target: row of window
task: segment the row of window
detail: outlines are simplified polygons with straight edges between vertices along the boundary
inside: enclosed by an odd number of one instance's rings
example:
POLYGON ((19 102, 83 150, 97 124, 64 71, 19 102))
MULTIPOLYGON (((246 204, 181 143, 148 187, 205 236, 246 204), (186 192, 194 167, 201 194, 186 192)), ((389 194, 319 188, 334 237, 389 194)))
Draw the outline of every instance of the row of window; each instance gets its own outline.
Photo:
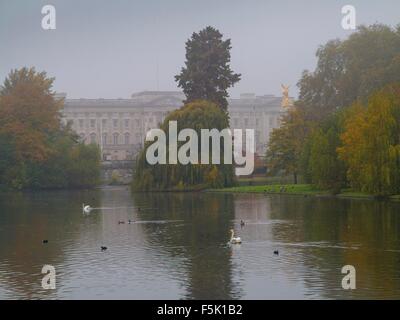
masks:
MULTIPOLYGON (((131 138, 129 133, 124 133, 126 134, 121 135, 118 133, 113 133, 111 137, 112 137, 112 139, 111 144, 116 145, 118 145, 120 141, 120 136, 124 137, 123 138, 123 144, 128 145, 131 143, 131 138)), ((109 135, 107 133, 103 133, 102 136, 102 140, 98 141, 96 133, 92 133, 88 135, 89 139, 89 143, 97 143, 105 145, 110 143, 109 139, 109 135)), ((256 130, 255 135, 257 145, 258 144, 260 140, 260 132, 256 130)), ((141 141, 141 136, 138 132, 135 136, 137 142, 141 141)), ((83 141, 85 140, 85 134, 81 132, 80 136, 83 141)))
MULTIPOLYGON (((274 122, 277 122, 278 120, 279 119, 274 120, 276 119, 272 117, 269 117, 269 126, 272 127, 274 126, 274 122)), ((233 122, 234 127, 239 127, 239 122, 241 121, 237 118, 235 118, 234 117, 233 122)), ((249 126, 249 118, 244 118, 244 126, 249 126)), ((256 126, 259 126, 260 124, 260 119, 257 118, 256 121, 256 126)))
MULTIPOLYGON (((101 139, 102 137, 101 141, 98 141, 98 138, 96 133, 90 133, 88 137, 89 139, 89 143, 94 144, 100 144, 105 145, 111 143, 112 145, 116 145, 120 144, 120 136, 122 136, 123 140, 123 144, 127 145, 131 144, 131 138, 129 133, 125 133, 124 135, 120 135, 119 133, 113 133, 111 137, 111 141, 110 140, 109 142, 109 137, 107 133, 103 133, 101 139)), ((84 133, 81 133, 80 136, 84 142, 86 138, 84 133)), ((136 140, 139 141, 141 140, 140 134, 136 134, 136 140)))
POLYGON ((70 112, 64 112, 64 115, 69 118, 82 118, 80 117, 87 118, 141 118, 156 117, 154 118, 166 116, 168 112, 139 112, 133 113, 135 112, 127 113, 128 112, 120 113, 92 113, 86 112, 82 113, 70 112))
MULTIPOLYGON (((269 126, 272 127, 279 124, 278 123, 279 120, 271 117, 269 119, 269 126)), ((89 124, 91 129, 95 129, 96 127, 96 119, 90 119, 90 120, 89 124)), ((112 119, 112 124, 113 128, 119 128, 119 119, 112 119)), ((238 123, 242 122, 237 118, 233 119, 233 126, 237 128, 241 125, 238 123)), ((79 119, 78 122, 78 128, 80 129, 84 129, 84 119, 79 119)), ((130 127, 130 119, 124 119, 124 125, 125 129, 129 129, 130 127)), ((108 123, 106 119, 102 119, 102 128, 107 128, 108 123)), ((249 118, 244 118, 243 121, 245 127, 249 127, 249 118)), ((135 123, 136 127, 140 128, 140 122, 137 118, 135 123)), ((256 119, 256 126, 258 127, 260 123, 260 119, 256 119)), ((153 122, 154 121, 149 121, 150 127, 153 122)))
MULTIPOLYGON (((120 120, 118 119, 111 119, 113 128, 118 128, 120 124, 120 120)), ((269 117, 269 126, 272 127, 275 125, 278 120, 272 117, 269 117)), ((125 128, 129 128, 131 123, 131 119, 123 119, 123 124, 125 128)), ((84 119, 78 119, 78 123, 74 123, 77 124, 80 129, 83 129, 85 124, 84 119)), ((89 123, 90 128, 95 128, 96 126, 97 120, 95 119, 91 119, 90 118, 89 123)), ((239 122, 241 122, 239 118, 235 118, 234 117, 233 122, 234 127, 238 127, 239 126, 239 122)), ((101 123, 103 128, 107 127, 109 119, 102 119, 101 123)), ((250 120, 249 118, 244 118, 243 120, 244 126, 249 126, 250 120)), ((136 128, 141 126, 141 122, 139 119, 135 119, 135 124, 136 128)), ((147 122, 150 124, 153 124, 153 118, 149 118, 147 122)), ((261 120, 257 118, 256 121, 256 126, 259 126, 261 120)))
MULTIPOLYGON (((112 120, 106 119, 101 119, 101 124, 103 128, 108 126, 110 120, 114 128, 118 128, 120 125, 120 120, 118 119, 110 119, 112 120)), ((73 121, 75 125, 76 126, 80 129, 83 129, 85 125, 85 120, 83 119, 79 119, 74 121, 73 121)), ((90 128, 95 128, 97 123, 97 119, 91 119, 90 118, 89 123, 90 128)), ((131 120, 129 119, 123 119, 123 124, 125 128, 129 128, 131 124, 131 120)), ((135 124, 136 128, 141 126, 141 122, 139 119, 135 119, 135 124)), ((155 119, 151 118, 146 121, 151 124, 153 124, 155 119)))

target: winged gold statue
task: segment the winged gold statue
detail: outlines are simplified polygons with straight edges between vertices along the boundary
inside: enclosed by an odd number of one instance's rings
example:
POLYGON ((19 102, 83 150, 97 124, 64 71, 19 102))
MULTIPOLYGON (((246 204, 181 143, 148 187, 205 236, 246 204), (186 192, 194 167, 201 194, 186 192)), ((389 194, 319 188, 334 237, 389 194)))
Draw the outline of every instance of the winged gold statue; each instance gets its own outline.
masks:
POLYGON ((282 92, 282 99, 281 106, 286 108, 287 107, 291 107, 293 105, 293 101, 292 100, 289 96, 289 87, 291 86, 288 86, 281 84, 282 92))

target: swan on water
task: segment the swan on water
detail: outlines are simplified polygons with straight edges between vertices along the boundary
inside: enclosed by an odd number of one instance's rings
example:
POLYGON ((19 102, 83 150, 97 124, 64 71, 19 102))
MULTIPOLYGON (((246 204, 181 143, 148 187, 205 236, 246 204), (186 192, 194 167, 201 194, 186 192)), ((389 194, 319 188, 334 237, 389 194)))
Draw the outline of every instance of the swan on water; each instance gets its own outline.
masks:
POLYGON ((82 205, 83 211, 85 213, 90 213, 92 209, 90 206, 91 205, 86 205, 86 207, 83 203, 82 205))
POLYGON ((230 243, 234 244, 238 244, 242 243, 242 241, 240 237, 235 237, 234 232, 234 230, 232 229, 230 230, 231 234, 230 243))

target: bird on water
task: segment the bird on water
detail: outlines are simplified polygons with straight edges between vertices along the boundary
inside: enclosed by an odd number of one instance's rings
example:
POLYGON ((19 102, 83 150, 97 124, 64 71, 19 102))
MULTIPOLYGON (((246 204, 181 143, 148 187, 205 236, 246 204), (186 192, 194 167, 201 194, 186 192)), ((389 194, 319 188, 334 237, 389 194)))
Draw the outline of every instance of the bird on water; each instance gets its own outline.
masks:
POLYGON ((242 242, 241 238, 239 237, 235 237, 234 232, 234 230, 232 229, 230 230, 231 234, 230 243, 235 244, 241 244, 242 242))

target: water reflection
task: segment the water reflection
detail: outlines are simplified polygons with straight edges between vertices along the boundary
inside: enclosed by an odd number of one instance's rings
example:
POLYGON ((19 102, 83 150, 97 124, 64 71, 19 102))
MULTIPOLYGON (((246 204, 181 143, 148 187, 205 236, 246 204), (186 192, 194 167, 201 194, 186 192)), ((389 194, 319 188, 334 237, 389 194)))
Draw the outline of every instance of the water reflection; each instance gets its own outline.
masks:
POLYGON ((229 238, 229 230, 235 225, 233 200, 232 196, 199 193, 185 194, 138 194, 134 196, 137 204, 142 207, 148 205, 159 209, 151 211, 139 211, 140 220, 163 220, 176 221, 176 223, 169 223, 162 227, 156 224, 147 224, 143 226, 146 234, 151 237, 155 247, 161 248, 168 253, 171 259, 182 258, 186 273, 185 285, 186 289, 185 298, 196 299, 228 299, 241 297, 240 290, 233 285, 231 277, 232 273, 231 259, 232 249, 228 244, 229 238))
MULTIPOLYGON (((0 298, 17 298, 51 298, 52 292, 41 289, 41 270, 44 264, 50 264, 56 266, 62 266, 69 251, 69 247, 74 245, 76 239, 77 215, 71 215, 71 211, 79 213, 83 199, 90 199, 92 203, 99 203, 99 192, 93 191, 80 193, 72 192, 26 193, 8 193, 0 195, 0 298), (49 240, 48 244, 43 244, 43 239, 49 240)), ((61 281, 58 286, 64 286, 61 281)))
POLYGON ((179 193, 131 194, 127 188, 107 188, 101 190, 65 192, 13 193, 0 195, 0 298, 87 299, 93 298, 152 299, 233 299, 304 298, 400 298, 400 238, 399 203, 290 196, 272 196, 245 194, 179 193), (44 264, 55 265, 57 272, 57 290, 49 291, 41 289, 41 269, 44 264), (355 265, 357 272, 357 290, 346 291, 341 288, 341 268, 347 264, 355 265), (243 239, 242 245, 228 245, 231 227, 243 239), (88 215, 82 215, 82 202, 98 208, 88 215), (108 250, 101 252, 100 246, 107 246, 108 250), (240 220, 245 220, 245 226, 241 229, 240 220), (49 239, 49 244, 43 244, 42 239, 49 239), (274 250, 279 250, 279 255, 274 255, 274 250))

